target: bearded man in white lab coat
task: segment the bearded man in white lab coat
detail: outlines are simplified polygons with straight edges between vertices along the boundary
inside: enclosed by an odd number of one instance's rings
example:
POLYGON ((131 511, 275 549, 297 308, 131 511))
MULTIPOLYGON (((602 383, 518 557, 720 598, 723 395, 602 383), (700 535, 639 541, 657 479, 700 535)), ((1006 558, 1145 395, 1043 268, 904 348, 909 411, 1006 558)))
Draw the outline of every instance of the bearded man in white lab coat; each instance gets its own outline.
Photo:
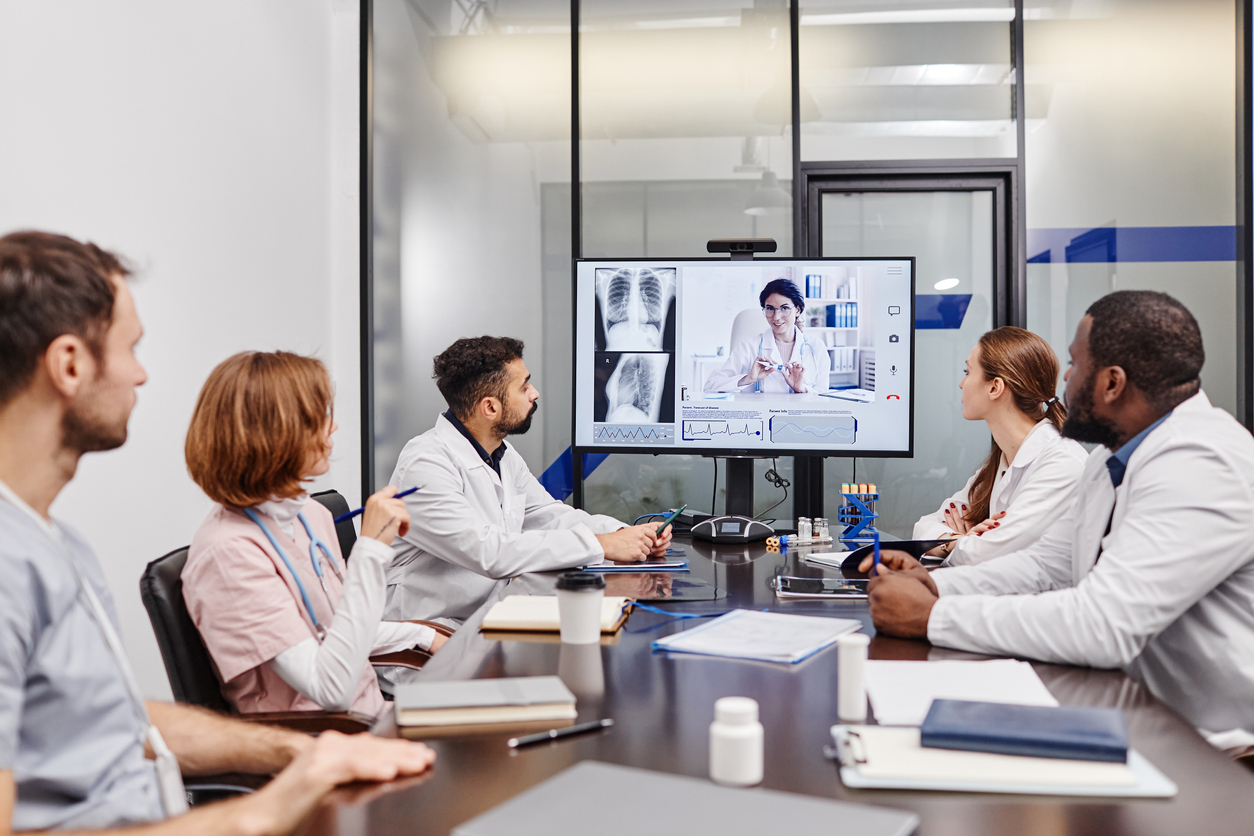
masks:
POLYGON ((1192 314, 1170 295, 1146 291, 1119 291, 1094 302, 1080 322, 1070 349, 1072 363, 1065 377, 1069 413, 1062 435, 1097 445, 1083 468, 1075 505, 1036 544, 987 564, 927 571, 903 552, 890 552, 881 576, 870 581, 870 609, 877 630, 888 635, 929 639, 933 644, 983 653, 1102 668, 1122 668, 1190 720, 1219 748, 1235 748, 1254 742, 1254 520, 1254 438, 1224 410, 1212 406, 1199 386, 1204 355, 1200 330, 1192 314))
POLYGON ((634 562, 664 554, 672 538, 669 527, 659 538, 656 523, 630 527, 612 517, 589 514, 553 499, 532 474, 520 454, 504 441, 507 436, 526 433, 538 406, 539 394, 523 361, 523 343, 508 337, 461 338, 434 359, 434 378, 450 409, 439 417, 434 428, 406 443, 390 482, 400 490, 419 488, 405 499, 412 523, 407 534, 393 542, 396 554, 388 573, 387 618, 433 620, 456 627, 484 603, 500 580, 531 572, 572 568, 599 561, 634 562))

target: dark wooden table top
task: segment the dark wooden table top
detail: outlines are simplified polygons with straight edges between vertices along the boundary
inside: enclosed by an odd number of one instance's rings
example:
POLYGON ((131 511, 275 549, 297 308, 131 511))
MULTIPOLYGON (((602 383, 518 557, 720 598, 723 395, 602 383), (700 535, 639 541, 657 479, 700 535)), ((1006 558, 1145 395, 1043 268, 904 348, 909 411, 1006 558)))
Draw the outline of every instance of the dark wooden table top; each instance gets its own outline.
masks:
MULTIPOLYGON (((439 756, 434 771, 425 778, 386 792, 340 793, 307 826, 306 833, 368 834, 446 834, 459 824, 580 761, 592 759, 699 777, 708 776, 707 746, 715 699, 732 694, 756 698, 765 730, 765 788, 909 810, 922 817, 921 834, 1027 834, 1043 836, 1054 834, 1254 834, 1254 776, 1211 748, 1186 721, 1121 672, 1033 664, 1046 685, 1062 704, 1115 707, 1125 710, 1132 744, 1180 787, 1171 800, 1119 800, 845 789, 823 750, 835 722, 837 653, 831 648, 795 666, 654 653, 650 642, 686 626, 665 617, 637 610, 614 645, 579 647, 551 643, 487 640, 477 629, 486 604, 416 676, 428 680, 559 674, 578 697, 579 722, 610 716, 617 724, 608 731, 511 751, 503 734, 431 741, 439 756)), ((856 618, 873 635, 865 602, 785 602, 775 598, 771 584, 776 574, 819 575, 832 573, 803 563, 797 556, 767 553, 764 547, 731 548, 688 543, 692 573, 727 591, 725 600, 666 604, 674 612, 721 612, 733 607, 856 618)), ((911 641, 874 637, 869 651, 874 659, 981 658, 911 641)), ((556 575, 533 575, 515 579, 493 596, 551 590, 556 575)))

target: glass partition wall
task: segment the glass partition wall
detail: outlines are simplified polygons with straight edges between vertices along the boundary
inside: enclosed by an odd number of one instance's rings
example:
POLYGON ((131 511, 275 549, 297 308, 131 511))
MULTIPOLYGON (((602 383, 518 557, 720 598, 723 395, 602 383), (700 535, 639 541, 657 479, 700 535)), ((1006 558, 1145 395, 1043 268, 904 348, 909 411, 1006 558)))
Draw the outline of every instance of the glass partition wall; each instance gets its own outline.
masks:
MULTIPOLYGON (((430 428, 445 405, 431 379, 431 358, 458 337, 488 333, 522 338, 542 403, 530 433, 510 440, 547 485, 569 484, 572 257, 699 257, 714 237, 773 237, 781 255, 915 255, 919 305, 915 457, 897 460, 825 459, 826 511, 834 516, 840 481, 875 481, 885 496, 883 530, 908 536, 913 521, 962 485, 989 448, 985 426, 961 420, 957 385, 966 355, 982 331, 1004 324, 1024 325, 1046 336, 1066 363, 1066 345, 1086 305, 1110 289, 1147 286, 1176 294, 1196 312, 1210 347, 1203 383, 1217 405, 1235 407, 1235 21, 1234 0, 961 0, 815 0, 799 7, 777 0, 367 0, 365 14, 371 41, 368 280, 372 295, 364 372, 371 414, 367 490, 387 482, 403 443, 430 428), (1004 194, 982 186, 895 188, 821 186, 813 201, 793 189, 825 172, 855 170, 865 178, 976 169, 1004 178, 1004 194)), ((616 454, 588 463, 583 506, 626 519, 683 502, 698 510, 721 510, 723 489, 712 459, 616 454)), ((781 491, 758 478, 755 510, 787 520, 794 510, 781 491)), ((793 461, 778 461, 775 469, 793 480, 793 461)))

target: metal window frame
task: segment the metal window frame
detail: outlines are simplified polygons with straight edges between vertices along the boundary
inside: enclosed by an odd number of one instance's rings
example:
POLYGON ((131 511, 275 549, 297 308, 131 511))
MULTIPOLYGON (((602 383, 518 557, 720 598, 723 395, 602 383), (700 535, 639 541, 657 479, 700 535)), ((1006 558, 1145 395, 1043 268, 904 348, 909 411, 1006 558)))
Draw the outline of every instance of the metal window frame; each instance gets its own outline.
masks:
MULTIPOLYGON (((1024 59, 1024 0, 1014 0, 1015 16, 1009 27, 1015 80, 1012 110, 1016 133, 1016 157, 1002 160, 926 160, 824 163, 801 161, 800 136, 799 0, 789 0, 791 47, 791 113, 792 121, 794 258, 810 252, 807 206, 810 185, 825 176, 909 179, 935 175, 962 177, 1000 176, 1008 180, 1007 203, 1010 240, 1006 246, 1006 263, 1013 269, 1003 289, 994 283, 1000 302, 994 306, 996 324, 1026 324, 1025 120, 1024 59)), ((1254 153, 1254 0, 1236 0, 1236 217, 1238 236, 1237 269, 1237 417, 1248 429, 1254 427, 1254 153)), ((360 332, 362 497, 372 494, 375 484, 373 229, 372 156, 373 152, 373 0, 360 0, 360 106, 359 110, 360 222, 360 332)), ((580 0, 571 0, 571 61, 572 257, 582 258, 581 145, 579 67, 580 0)), ((583 481, 581 457, 573 457, 576 505, 582 505, 583 481)))

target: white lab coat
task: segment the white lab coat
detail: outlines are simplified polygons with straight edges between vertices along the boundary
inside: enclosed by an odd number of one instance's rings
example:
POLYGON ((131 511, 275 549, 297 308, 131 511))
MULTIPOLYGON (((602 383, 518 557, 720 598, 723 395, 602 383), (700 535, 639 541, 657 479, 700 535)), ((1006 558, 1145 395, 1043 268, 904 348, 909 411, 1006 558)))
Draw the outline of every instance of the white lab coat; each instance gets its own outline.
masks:
POLYGON ((1213 407, 1202 392, 1181 405, 1133 451, 1121 486, 1114 490, 1105 462, 1111 453, 1099 446, 1087 460, 1071 512, 1054 524, 1034 546, 981 565, 939 569, 932 575, 941 594, 929 619, 928 638, 933 644, 970 651, 1103 668, 1121 667, 1203 730, 1254 729, 1254 499, 1254 438, 1223 410, 1213 407))
MULTIPOLYGON (((989 517, 1006 512, 999 526, 978 536, 958 537, 946 565, 966 565, 980 563, 1027 547, 1040 538, 1051 524, 1067 512, 1075 498, 1079 478, 1088 454, 1076 441, 1063 438, 1049 420, 1042 420, 1029 432, 1011 464, 1007 467, 1003 458, 994 480, 989 501, 989 517)), ((944 539, 954 534, 945 521, 944 512, 952 502, 960 513, 963 504, 968 504, 972 485, 977 474, 973 474, 962 489, 944 501, 938 511, 921 517, 914 527, 913 539, 944 539)))
POLYGON ((388 571, 385 620, 434 620, 456 627, 489 597, 499 581, 527 572, 572 568, 604 559, 604 552, 594 535, 608 533, 626 526, 612 517, 589 514, 553 499, 533 476, 521 456, 510 446, 501 460, 501 477, 481 459, 468 440, 441 414, 433 429, 407 442, 389 483, 401 490, 416 486, 420 489, 404 499, 412 520, 408 533, 393 542, 396 555, 388 571))
POLYGON ((704 386, 704 392, 756 392, 788 394, 794 392, 781 370, 773 370, 765 379, 740 387, 737 382, 748 373, 751 362, 759 355, 770 358, 774 363, 801 362, 804 367, 803 381, 810 392, 829 390, 828 373, 830 369, 830 359, 826 346, 819 340, 807 335, 800 329, 795 329, 795 339, 791 357, 786 360, 782 359, 776 344, 773 330, 768 326, 762 333, 752 338, 743 340, 734 347, 725 364, 709 375, 704 386))

